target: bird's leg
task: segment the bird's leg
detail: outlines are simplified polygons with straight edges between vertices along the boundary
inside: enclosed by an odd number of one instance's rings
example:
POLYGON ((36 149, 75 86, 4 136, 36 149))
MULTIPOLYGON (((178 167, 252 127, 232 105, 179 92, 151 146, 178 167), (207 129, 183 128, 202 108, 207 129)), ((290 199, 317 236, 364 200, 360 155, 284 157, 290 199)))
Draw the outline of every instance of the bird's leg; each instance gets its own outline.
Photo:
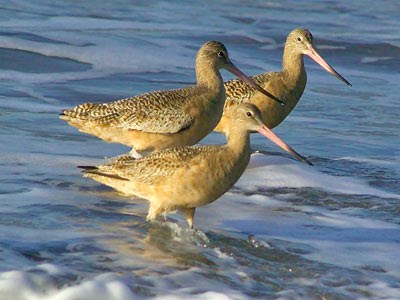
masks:
POLYGON ((180 208, 180 209, 184 216, 188 224, 190 229, 193 229, 193 220, 195 212, 195 208, 180 208))
POLYGON ((160 207, 150 204, 149 211, 148 209, 148 214, 146 218, 146 221, 152 221, 156 219, 158 215, 162 212, 160 209, 160 207))
POLYGON ((142 157, 143 156, 139 153, 133 148, 132 149, 129 153, 130 156, 137 159, 142 157))
POLYGON ((139 158, 143 157, 143 155, 135 150, 133 147, 132 150, 127 153, 122 154, 114 157, 105 157, 109 164, 113 163, 119 159, 120 158, 125 156, 129 156, 135 159, 139 159, 139 158))

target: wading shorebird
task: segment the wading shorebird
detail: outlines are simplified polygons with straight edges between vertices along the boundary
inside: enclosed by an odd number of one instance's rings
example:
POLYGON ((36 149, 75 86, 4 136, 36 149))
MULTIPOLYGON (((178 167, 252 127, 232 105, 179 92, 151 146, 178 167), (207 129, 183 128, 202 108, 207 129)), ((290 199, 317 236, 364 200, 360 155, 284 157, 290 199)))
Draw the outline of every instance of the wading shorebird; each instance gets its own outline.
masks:
POLYGON ((141 157, 140 152, 150 152, 168 148, 195 144, 211 132, 218 123, 222 115, 225 99, 225 90, 223 81, 219 69, 225 69, 241 79, 254 89, 273 99, 282 105, 281 101, 260 87, 251 79, 239 70, 231 61, 228 55, 228 51, 222 43, 216 41, 212 41, 204 44, 197 53, 195 69, 196 69, 197 84, 194 86, 172 90, 159 91, 140 95, 104 104, 85 103, 68 110, 63 111, 60 118, 67 121, 71 125, 86 133, 94 135, 108 142, 120 143, 132 147, 131 156, 136 157, 141 157))
POLYGON ((125 196, 135 196, 149 200, 148 220, 154 220, 158 215, 176 210, 180 210, 186 218, 188 224, 192 229, 195 209, 215 201, 237 182, 250 161, 250 132, 257 131, 298 159, 304 162, 309 162, 291 148, 263 124, 260 111, 253 104, 243 103, 229 111, 232 115, 229 129, 226 134, 228 142, 224 145, 202 145, 171 148, 160 151, 138 159, 129 156, 124 156, 109 164, 97 166, 78 166, 84 170, 84 177, 88 177, 113 188, 125 196))
MULTIPOLYGON (((229 109, 230 107, 243 102, 248 102, 252 103, 258 107, 262 114, 264 123, 271 129, 280 124, 289 114, 294 108, 302 95, 306 85, 307 79, 307 75, 304 65, 303 56, 307 55, 324 68, 328 72, 351 87, 351 84, 337 72, 318 54, 313 45, 313 38, 311 33, 306 29, 297 28, 288 34, 283 53, 283 69, 279 72, 269 72, 256 75, 252 77, 256 83, 277 97, 285 102, 285 106, 278 105, 267 96, 260 94, 240 80, 230 80, 225 83, 226 93, 225 111, 229 109)), ((216 132, 225 132, 225 129, 230 126, 230 122, 225 112, 215 130, 216 132)))

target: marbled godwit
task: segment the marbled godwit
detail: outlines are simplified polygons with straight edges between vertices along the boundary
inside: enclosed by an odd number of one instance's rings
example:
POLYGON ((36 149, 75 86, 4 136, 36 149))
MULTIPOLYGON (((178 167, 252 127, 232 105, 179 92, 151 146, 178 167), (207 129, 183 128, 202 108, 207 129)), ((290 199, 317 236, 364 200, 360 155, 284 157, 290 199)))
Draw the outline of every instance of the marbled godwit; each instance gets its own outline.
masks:
POLYGON ((225 69, 237 76, 256 90, 280 102, 280 101, 260 87, 251 79, 244 74, 230 61, 227 50, 223 44, 215 41, 211 41, 204 44, 197 53, 196 60, 196 69, 197 85, 180 89, 154 92, 103 104, 84 103, 69 110, 64 110, 60 117, 71 125, 86 133, 94 135, 108 142, 121 143, 132 147, 131 155, 135 157, 142 156, 136 152, 149 152, 179 146, 194 145, 212 131, 219 121, 221 117, 225 100, 225 91, 222 78, 219 72, 220 69, 225 69))
MULTIPOLYGON (((311 33, 306 29, 294 29, 288 36, 285 44, 283 56, 283 70, 279 72, 271 72, 259 74, 252 77, 254 81, 278 98, 286 102, 284 107, 277 105, 266 96, 256 93, 252 88, 247 86, 241 80, 229 80, 225 84, 227 98, 225 104, 225 111, 232 105, 244 102, 249 102, 254 104, 258 107, 262 114, 264 123, 270 128, 274 128, 282 122, 294 108, 302 95, 306 85, 307 76, 303 60, 303 55, 307 55, 320 65, 327 71, 351 87, 351 84, 338 73, 318 54, 313 45, 313 38, 311 33)), ((225 128, 230 126, 225 112, 215 130, 219 132, 225 132, 225 128)))
POLYGON ((202 145, 171 148, 160 151, 138 159, 128 156, 124 156, 109 164, 97 166, 81 166, 85 171, 83 176, 91 178, 115 189, 124 195, 140 197, 149 200, 149 208, 147 220, 153 220, 160 214, 177 210, 182 211, 190 227, 193 227, 193 219, 196 208, 212 202, 218 198, 234 185, 244 171, 250 159, 250 131, 257 131, 300 160, 307 161, 286 144, 262 123, 260 111, 253 104, 243 103, 230 111, 233 115, 227 135, 227 145, 202 145))

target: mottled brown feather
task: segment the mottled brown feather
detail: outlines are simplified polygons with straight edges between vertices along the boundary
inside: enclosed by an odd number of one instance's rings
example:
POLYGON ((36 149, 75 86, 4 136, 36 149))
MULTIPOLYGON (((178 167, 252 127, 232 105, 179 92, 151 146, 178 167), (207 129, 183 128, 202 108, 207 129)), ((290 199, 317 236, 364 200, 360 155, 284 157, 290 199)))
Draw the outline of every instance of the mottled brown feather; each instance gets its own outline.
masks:
POLYGON ((221 118, 225 99, 225 91, 219 69, 224 68, 231 64, 227 51, 224 45, 218 42, 212 41, 204 44, 197 53, 196 60, 196 72, 197 82, 195 86, 165 91, 158 91, 103 104, 85 103, 64 111, 60 118, 65 120, 71 125, 86 133, 94 135, 106 141, 121 143, 132 147, 138 151, 152 151, 172 147, 195 144, 212 131, 221 118))
POLYGON ((197 85, 190 87, 164 91, 158 91, 103 104, 85 103, 69 110, 65 110, 60 118, 65 120, 71 125, 86 133, 94 135, 106 141, 121 143, 133 147, 132 153, 139 152, 146 152, 187 145, 194 145, 213 130, 221 118, 225 101, 225 90, 222 78, 219 70, 223 68, 245 79, 254 85, 255 84, 237 69, 230 60, 225 46, 219 42, 212 41, 204 44, 197 53, 196 60, 196 71, 197 85))
POLYGON ((75 119, 84 120, 96 125, 123 128, 155 133, 175 133, 189 126, 193 121, 193 117, 184 112, 184 108, 187 104, 197 92, 194 87, 173 90, 152 92, 133 97, 127 98, 113 102, 101 104, 86 103, 69 110, 65 110, 64 113, 69 119, 75 119))
POLYGON ((161 213, 173 211, 177 209, 181 210, 191 226, 195 208, 209 203, 215 200, 228 190, 239 178, 244 171, 250 159, 249 132, 256 129, 262 125, 260 112, 253 104, 245 103, 236 107, 233 112, 235 119, 228 134, 228 143, 224 145, 189 146, 166 149, 138 159, 127 156, 123 156, 108 164, 97 166, 95 170, 89 167, 84 176, 95 180, 112 187, 124 195, 141 197, 147 199, 150 203, 148 219, 152 220, 161 213))
MULTIPOLYGON (((226 99, 224 109, 231 107, 233 105, 237 105, 244 102, 250 102, 253 97, 257 94, 257 91, 241 80, 239 79, 233 79, 224 83, 226 91, 226 99)), ((278 75, 278 72, 270 72, 266 73, 262 73, 251 77, 256 83, 262 86, 272 78, 278 75)))
MULTIPOLYGON (((250 102, 257 106, 261 112, 263 121, 269 128, 273 128, 279 125, 290 113, 295 107, 303 94, 307 80, 307 76, 303 60, 303 55, 308 54, 310 49, 314 49, 312 35, 307 29, 297 28, 288 34, 284 49, 282 64, 282 71, 278 72, 269 72, 256 75, 252 77, 256 82, 260 86, 284 102, 285 106, 281 106, 267 96, 260 93, 256 93, 254 89, 245 85, 242 81, 237 79, 225 82, 226 93, 227 97, 222 118, 215 129, 218 132, 225 132, 229 127, 229 116, 224 112, 243 102, 250 102)), ((350 86, 350 83, 338 74, 336 71, 332 72, 328 71, 350 86)))

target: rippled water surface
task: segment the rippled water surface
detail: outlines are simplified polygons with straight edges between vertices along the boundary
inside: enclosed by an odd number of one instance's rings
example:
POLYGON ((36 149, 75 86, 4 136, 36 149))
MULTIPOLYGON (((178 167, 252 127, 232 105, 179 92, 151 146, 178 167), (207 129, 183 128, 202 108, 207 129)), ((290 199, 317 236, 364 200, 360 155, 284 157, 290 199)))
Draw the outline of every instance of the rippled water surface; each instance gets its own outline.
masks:
MULTIPOLYGON (((400 139, 399 135, 400 5, 395 1, 214 1, 184 3, 180 1, 110 1, 107 5, 97 1, 31 1, 15 0, 0 5, 0 299, 324 299, 400 299, 400 139), (283 45, 287 34, 296 27, 307 27, 313 34, 315 43, 323 57, 354 85, 350 88, 325 72, 309 58, 304 58, 308 74, 307 88, 298 106, 275 131, 288 143, 315 163, 313 168, 296 162, 259 136, 252 136, 252 146, 261 152, 252 156, 251 164, 235 187, 214 203, 196 211, 196 232, 188 230, 180 214, 170 214, 167 222, 146 223, 147 204, 143 200, 124 198, 112 190, 81 176, 76 166, 101 163, 105 157, 110 157, 129 151, 125 146, 107 143, 79 132, 57 118, 60 110, 85 102, 109 101, 149 91, 185 86, 195 82, 193 65, 196 51, 207 40, 219 40, 226 45, 235 64, 249 74, 280 69, 283 45)), ((204 143, 224 143, 223 135, 211 134, 204 143)), ((224 79, 233 78, 223 70, 224 79)))

